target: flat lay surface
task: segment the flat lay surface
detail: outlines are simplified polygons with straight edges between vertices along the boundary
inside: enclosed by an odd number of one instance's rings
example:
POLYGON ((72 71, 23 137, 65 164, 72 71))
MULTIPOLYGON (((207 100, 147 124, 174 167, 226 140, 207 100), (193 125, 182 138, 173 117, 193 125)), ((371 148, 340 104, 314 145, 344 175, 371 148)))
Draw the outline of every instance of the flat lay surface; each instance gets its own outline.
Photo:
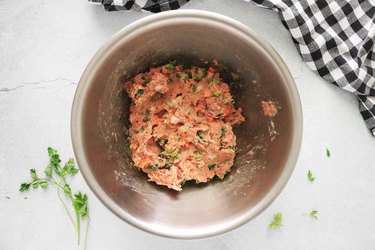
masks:
MULTIPOLYGON (((182 9, 202 9, 224 14, 245 24, 269 42, 281 56, 289 68, 295 80, 302 102, 304 125, 301 153, 294 172, 287 186, 273 204, 255 219, 236 230, 213 238, 185 241, 157 237, 136 229, 117 218, 95 197, 79 174, 70 181, 72 188, 88 193, 91 220, 87 242, 87 249, 337 249, 372 249, 375 242, 375 215, 373 211, 375 204, 375 142, 365 125, 359 112, 356 97, 328 83, 312 72, 302 61, 288 33, 282 25, 277 13, 240 1, 195 0, 184 5, 182 9), (274 229, 267 228, 275 213, 282 213, 284 227, 274 229), (310 215, 311 210, 317 210, 318 221, 310 215), (308 179, 309 169, 315 178, 312 183, 308 179), (326 148, 330 149, 330 158, 326 154, 326 148)), ((51 186, 45 190, 33 190, 23 193, 18 192, 20 183, 29 179, 29 168, 35 168, 41 172, 48 164, 47 147, 51 146, 59 150, 63 161, 73 156, 70 134, 70 111, 75 90, 80 77, 89 61, 102 44, 118 31, 132 22, 150 14, 143 12, 106 12, 101 5, 90 4, 86 1, 40 1, 32 0, 21 3, 4 0, 0 2, 0 130, 0 249, 61 249, 83 249, 83 245, 77 246, 75 232, 57 197, 55 189, 51 186)))

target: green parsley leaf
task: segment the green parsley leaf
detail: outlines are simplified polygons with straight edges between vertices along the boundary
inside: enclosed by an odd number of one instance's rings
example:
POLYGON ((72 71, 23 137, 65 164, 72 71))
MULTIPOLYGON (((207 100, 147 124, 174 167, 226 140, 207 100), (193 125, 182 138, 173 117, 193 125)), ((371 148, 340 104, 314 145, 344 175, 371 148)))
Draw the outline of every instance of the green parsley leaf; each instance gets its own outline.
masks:
POLYGON ((31 185, 32 184, 28 183, 25 182, 21 184, 19 191, 23 192, 29 190, 29 189, 31 185))
POLYGON ((37 189, 39 187, 39 183, 38 182, 35 182, 31 183, 31 186, 35 189, 37 189))
POLYGON ((31 169, 30 172, 32 178, 34 179, 38 179, 38 177, 36 173, 36 170, 35 169, 31 169))
POLYGON ((219 84, 220 82, 220 81, 215 75, 212 79, 212 82, 216 84, 219 84))
POLYGON ((57 175, 61 176, 62 173, 61 172, 62 170, 60 165, 61 159, 60 161, 59 155, 56 150, 50 147, 48 147, 48 154, 50 158, 50 167, 51 165, 54 171, 55 171, 57 175))
POLYGON ((70 158, 67 163, 66 162, 63 168, 64 173, 65 175, 68 174, 71 176, 76 175, 74 174, 78 173, 79 169, 77 168, 75 168, 75 163, 73 158, 70 158))
POLYGON ((174 158, 172 159, 176 160, 180 157, 181 153, 182 152, 175 150, 171 150, 173 151, 164 151, 159 154, 160 157, 163 157, 168 159, 170 158, 174 158))
POLYGON ((309 169, 307 176, 309 181, 312 182, 315 180, 315 177, 313 177, 312 173, 309 169))
POLYGON ((268 226, 270 229, 277 228, 284 226, 282 223, 282 215, 281 213, 277 213, 273 215, 273 220, 268 226))
POLYGON ((165 67, 170 70, 175 70, 175 65, 172 63, 170 63, 165 66, 165 67))
POLYGON ((143 94, 144 94, 144 89, 140 89, 142 88, 138 89, 137 93, 135 94, 135 98, 137 98, 143 94))
POLYGON ((146 109, 145 111, 145 115, 146 121, 150 121, 150 113, 149 109, 146 109))
POLYGON ((211 170, 215 168, 216 164, 209 164, 208 167, 209 170, 211 170))
POLYGON ((186 180, 184 180, 180 182, 180 184, 181 186, 185 184, 186 182, 186 180))
POLYGON ((234 100, 231 98, 225 98, 223 102, 225 103, 223 104, 234 103, 234 100))
POLYGON ((189 76, 188 75, 186 72, 182 72, 180 75, 180 79, 184 80, 188 79, 189 76))
POLYGON ((171 162, 169 162, 165 164, 164 168, 166 169, 170 169, 173 165, 173 163, 171 162))
MULTIPOLYGON (((75 163, 73 158, 69 159, 67 163, 65 163, 63 169, 60 164, 61 162, 60 157, 58 153, 54 148, 48 147, 49 164, 44 171, 47 177, 43 178, 38 177, 35 169, 30 169, 30 174, 33 181, 21 183, 19 191, 22 192, 27 191, 31 188, 37 189, 38 187, 45 188, 52 184, 56 185, 58 190, 58 194, 61 201, 70 219, 77 231, 78 241, 78 245, 80 241, 80 224, 82 220, 87 217, 87 222, 86 227, 90 224, 89 223, 87 203, 87 195, 82 195, 81 192, 77 193, 73 197, 70 186, 66 183, 66 175, 74 175, 78 172, 78 168, 75 167, 75 163), (71 201, 75 211, 76 215, 74 220, 69 211, 63 199, 61 198, 60 193, 61 189, 65 194, 71 201), (55 179, 52 174, 55 173, 60 179, 55 179)), ((86 232, 85 241, 86 243, 87 229, 86 228, 86 232)))
POLYGON ((329 149, 327 147, 326 150, 326 155, 329 159, 331 155, 331 154, 329 149))
POLYGON ((67 184, 65 184, 63 188, 64 193, 68 196, 72 195, 71 194, 71 189, 69 185, 67 184))
POLYGON ((222 91, 220 90, 218 90, 213 93, 213 94, 215 97, 219 97, 221 95, 222 91))
POLYGON ((314 219, 318 220, 317 213, 318 215, 318 211, 316 210, 312 210, 310 213, 310 214, 314 219))
POLYGON ((202 77, 200 76, 195 76, 194 81, 197 82, 201 81, 202 79, 202 77))
POLYGON ((151 164, 147 166, 147 170, 148 169, 154 172, 159 170, 159 168, 158 164, 151 164))
POLYGON ((226 130, 223 126, 221 129, 221 138, 225 137, 226 133, 226 130))
POLYGON ((202 157, 202 153, 200 151, 196 151, 194 154, 196 160, 200 160, 202 157))
POLYGON ((85 193, 83 196, 81 192, 79 192, 74 194, 73 205, 75 209, 81 217, 81 219, 83 219, 88 216, 88 209, 87 205, 88 197, 85 193))
POLYGON ((202 71, 202 78, 206 77, 208 73, 207 69, 205 67, 202 71))
POLYGON ((197 86, 195 84, 192 88, 192 92, 195 93, 197 90, 197 86))
POLYGON ((45 188, 50 184, 46 181, 40 181, 39 184, 42 188, 45 188))
POLYGON ((52 165, 51 167, 50 165, 46 167, 44 171, 44 173, 45 173, 47 177, 52 177, 52 165))

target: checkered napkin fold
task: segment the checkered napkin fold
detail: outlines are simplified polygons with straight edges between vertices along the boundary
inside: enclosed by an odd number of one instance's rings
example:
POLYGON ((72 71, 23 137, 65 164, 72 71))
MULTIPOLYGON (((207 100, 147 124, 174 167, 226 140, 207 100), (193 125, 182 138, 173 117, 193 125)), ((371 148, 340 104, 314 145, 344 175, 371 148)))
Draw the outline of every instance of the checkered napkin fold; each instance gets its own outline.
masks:
MULTIPOLYGON (((358 97, 360 113, 371 132, 375 136, 375 33, 375 0, 251 0, 256 4, 279 12, 282 23, 290 32, 300 54, 308 66, 326 80, 354 94, 358 97)), ((157 12, 178 8, 190 0, 88 0, 94 2, 101 2, 108 11, 133 9, 157 12)))

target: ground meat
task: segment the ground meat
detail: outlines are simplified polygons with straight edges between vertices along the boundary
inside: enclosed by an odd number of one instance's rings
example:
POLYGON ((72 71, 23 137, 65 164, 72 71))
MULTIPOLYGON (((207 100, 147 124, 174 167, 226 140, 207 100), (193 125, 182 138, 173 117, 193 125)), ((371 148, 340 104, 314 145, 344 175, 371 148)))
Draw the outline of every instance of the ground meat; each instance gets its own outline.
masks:
POLYGON ((233 105, 234 101, 229 91, 229 86, 221 80, 219 74, 211 67, 207 69, 203 68, 193 67, 187 69, 173 64, 168 64, 161 67, 152 68, 149 72, 139 74, 124 85, 128 94, 133 101, 130 111, 130 120, 131 124, 129 140, 133 160, 136 166, 149 175, 149 180, 178 191, 182 191, 182 185, 189 180, 194 180, 198 183, 210 181, 215 175, 221 178, 229 171, 233 164, 236 146, 236 138, 231 127, 244 121, 240 108, 236 110, 233 105))

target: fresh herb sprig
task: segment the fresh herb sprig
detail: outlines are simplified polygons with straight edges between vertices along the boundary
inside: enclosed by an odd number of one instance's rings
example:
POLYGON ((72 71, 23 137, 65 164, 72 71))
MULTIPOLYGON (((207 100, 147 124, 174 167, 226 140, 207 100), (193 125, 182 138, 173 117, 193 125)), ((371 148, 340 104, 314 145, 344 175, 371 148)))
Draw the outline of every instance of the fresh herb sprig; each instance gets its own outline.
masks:
POLYGON ((309 170, 307 176, 307 177, 310 182, 314 182, 315 180, 315 178, 312 173, 311 170, 309 170))
POLYGON ((313 210, 310 212, 310 216, 315 219, 318 220, 317 213, 318 215, 318 211, 317 210, 313 210))
POLYGON ((327 147, 326 150, 326 155, 329 159, 331 155, 331 154, 329 149, 327 147))
POLYGON ((62 167, 59 153, 54 149, 50 147, 48 149, 49 161, 49 165, 44 169, 45 177, 43 178, 39 177, 35 169, 31 169, 30 173, 32 180, 29 182, 25 182, 21 184, 19 191, 23 192, 29 190, 31 187, 35 189, 39 187, 46 188, 50 185, 55 185, 57 189, 58 196, 66 211, 73 225, 77 231, 78 245, 80 244, 80 240, 81 222, 85 219, 87 220, 86 225, 86 229, 84 243, 84 248, 86 249, 87 230, 90 222, 88 204, 88 196, 79 192, 73 193, 69 185, 66 180, 66 176, 73 176, 78 173, 79 169, 75 165, 74 159, 70 158, 62 167), (74 220, 68 208, 61 195, 61 191, 63 191, 65 195, 70 201, 74 209, 75 214, 75 218, 74 220), (57 176, 57 179, 54 177, 57 176))

